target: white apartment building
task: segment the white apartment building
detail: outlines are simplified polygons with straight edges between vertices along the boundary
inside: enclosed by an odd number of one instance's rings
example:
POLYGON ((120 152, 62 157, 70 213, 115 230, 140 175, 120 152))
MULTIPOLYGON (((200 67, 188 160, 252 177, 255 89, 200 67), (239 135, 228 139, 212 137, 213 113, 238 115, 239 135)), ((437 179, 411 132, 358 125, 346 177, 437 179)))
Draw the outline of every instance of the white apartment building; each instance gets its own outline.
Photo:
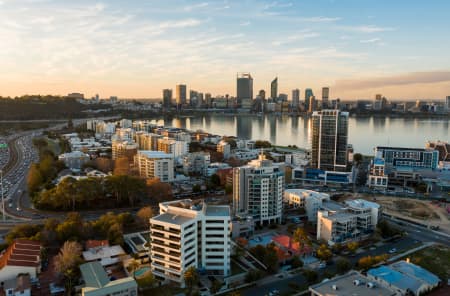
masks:
POLYGON ((230 156, 231 151, 231 147, 229 143, 225 141, 221 140, 217 145, 217 149, 216 147, 217 152, 219 152, 223 154, 224 159, 228 159, 230 156))
POLYGON ((274 164, 271 160, 267 160, 262 153, 258 159, 250 162, 245 166, 239 167, 233 169, 233 211, 235 215, 244 216, 252 216, 256 224, 281 223, 282 213, 282 203, 284 191, 284 170, 281 164, 274 164))
POLYGON ((305 189, 286 189, 284 195, 284 202, 288 207, 297 208, 304 208, 306 212, 309 221, 317 221, 317 213, 322 206, 323 202, 331 200, 329 194, 314 191, 305 189))
POLYGON ((123 140, 131 141, 135 140, 134 139, 135 132, 134 129, 130 128, 117 128, 116 131, 115 135, 119 138, 123 140))
POLYGON ((190 153, 184 156, 183 159, 183 168, 184 174, 188 175, 194 173, 204 175, 208 174, 207 173, 207 169, 210 163, 210 154, 207 152, 196 152, 194 153, 190 153))
POLYGON ((374 231, 378 222, 379 216, 381 212, 379 204, 359 199, 357 200, 345 201, 345 205, 341 205, 334 202, 327 202, 323 204, 322 209, 317 212, 317 240, 322 239, 326 241, 331 245, 348 241, 350 241, 370 233, 374 231))
POLYGON ((184 273, 189 267, 193 266, 198 269, 202 269, 210 273, 220 274, 226 276, 230 274, 230 258, 231 254, 230 237, 230 211, 229 206, 208 205, 204 203, 185 199, 186 200, 164 202, 159 204, 161 214, 150 219, 151 257, 151 267, 153 275, 160 280, 177 282, 184 287, 184 273))
POLYGON ((172 182, 174 179, 174 165, 173 156, 174 155, 159 151, 153 151, 139 150, 135 157, 135 165, 138 169, 140 177, 151 178, 159 178, 161 182, 172 182))
POLYGON ((74 170, 81 170, 83 167, 83 165, 90 161, 90 156, 80 151, 71 151, 73 152, 64 153, 58 156, 58 159, 64 163, 69 169, 74 170))
POLYGON ((370 188, 375 188, 386 189, 388 186, 388 177, 385 173, 385 161, 381 158, 376 158, 372 160, 372 161, 369 168, 369 175, 368 179, 367 184, 370 188))
POLYGON ((169 138, 166 137, 158 139, 158 151, 163 151, 163 152, 171 154, 176 158, 180 157, 188 153, 188 143, 184 141, 179 141, 169 138))

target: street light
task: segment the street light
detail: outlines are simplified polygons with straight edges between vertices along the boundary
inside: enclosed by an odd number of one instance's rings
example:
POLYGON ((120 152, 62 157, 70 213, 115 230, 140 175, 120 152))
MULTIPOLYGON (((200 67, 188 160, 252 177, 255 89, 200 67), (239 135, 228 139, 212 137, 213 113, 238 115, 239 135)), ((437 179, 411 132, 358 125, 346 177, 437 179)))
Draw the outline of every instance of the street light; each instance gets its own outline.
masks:
POLYGON ((3 170, 0 169, 0 174, 1 194, 2 211, 2 215, 3 223, 5 220, 5 212, 4 195, 3 178, 3 170))

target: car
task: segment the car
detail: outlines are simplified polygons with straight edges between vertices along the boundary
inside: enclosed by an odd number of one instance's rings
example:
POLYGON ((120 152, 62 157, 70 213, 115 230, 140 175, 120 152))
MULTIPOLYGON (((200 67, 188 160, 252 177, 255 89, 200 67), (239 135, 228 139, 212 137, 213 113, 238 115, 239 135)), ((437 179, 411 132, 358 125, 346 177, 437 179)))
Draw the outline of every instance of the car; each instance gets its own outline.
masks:
POLYGON ((271 296, 275 296, 280 294, 279 290, 275 289, 273 290, 271 290, 268 295, 271 296))
POLYGON ((388 251, 390 252, 388 253, 393 254, 397 252, 397 249, 395 248, 393 248, 388 251))
POLYGON ((327 263, 321 262, 318 267, 320 268, 318 269, 322 269, 326 268, 326 264, 327 263))
POLYGON ((21 208, 19 207, 16 208, 17 211, 21 211, 21 208))

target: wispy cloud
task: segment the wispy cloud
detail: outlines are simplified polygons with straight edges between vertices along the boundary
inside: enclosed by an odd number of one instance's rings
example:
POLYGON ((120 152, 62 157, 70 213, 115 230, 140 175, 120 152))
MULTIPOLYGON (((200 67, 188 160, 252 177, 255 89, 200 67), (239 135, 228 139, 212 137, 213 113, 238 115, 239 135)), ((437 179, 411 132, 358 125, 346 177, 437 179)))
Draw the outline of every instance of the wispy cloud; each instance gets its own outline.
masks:
POLYGON ((370 38, 372 39, 368 39, 360 40, 360 43, 378 43, 382 40, 379 38, 370 38))
POLYGON ((340 29, 353 32, 368 33, 374 33, 390 31, 394 31, 396 29, 389 27, 383 27, 372 25, 363 25, 361 26, 340 26, 339 29, 340 29))
POLYGON ((186 19, 177 21, 169 21, 163 22, 158 25, 158 27, 162 29, 177 28, 181 28, 194 27, 199 25, 204 22, 203 21, 198 19, 188 18, 190 19, 186 19))
POLYGON ((416 72, 406 73, 394 76, 376 77, 361 79, 340 80, 336 81, 336 87, 340 89, 367 89, 384 87, 391 86, 395 86, 417 84, 426 84, 444 82, 450 82, 450 71, 430 71, 428 72, 416 72))
POLYGON ((300 17, 299 20, 305 22, 318 22, 316 23, 325 22, 333 22, 341 20, 343 18, 337 17, 329 17, 318 16, 314 17, 303 17, 305 18, 300 17))
POLYGON ((205 8, 210 5, 209 4, 208 2, 203 2, 199 3, 191 5, 184 7, 184 10, 189 12, 194 10, 202 8, 205 8))
POLYGON ((245 21, 243 22, 242 22, 238 25, 243 26, 248 26, 252 23, 249 21, 245 21))
POLYGON ((286 8, 294 6, 292 2, 284 2, 278 1, 274 1, 270 3, 265 4, 263 8, 264 10, 268 10, 274 8, 286 8))

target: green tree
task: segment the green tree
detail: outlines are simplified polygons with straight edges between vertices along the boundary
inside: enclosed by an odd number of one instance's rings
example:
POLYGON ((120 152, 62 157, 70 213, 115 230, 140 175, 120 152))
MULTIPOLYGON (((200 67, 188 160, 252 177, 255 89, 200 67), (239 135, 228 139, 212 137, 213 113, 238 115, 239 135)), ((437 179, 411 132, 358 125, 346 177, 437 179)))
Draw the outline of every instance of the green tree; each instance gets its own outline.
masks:
POLYGON ((140 267, 140 263, 136 260, 134 259, 133 258, 129 264, 129 268, 130 268, 134 279, 136 279, 135 273, 138 268, 140 267))
POLYGON ((59 254, 55 258, 55 271, 63 275, 66 286, 67 295, 71 295, 73 285, 74 281, 78 276, 79 272, 79 265, 82 261, 81 256, 82 247, 79 243, 71 241, 66 241, 60 250, 59 254))
POLYGON ((350 242, 346 244, 348 251, 352 253, 355 253, 356 251, 359 247, 359 243, 357 242, 350 242))
POLYGON ((41 226, 33 224, 17 224, 6 234, 5 239, 5 240, 9 245, 12 244, 15 239, 23 238, 24 239, 39 240, 40 238, 40 232, 42 228, 41 226))
POLYGON ((308 282, 309 283, 311 284, 317 281, 318 277, 318 273, 316 271, 312 270, 306 269, 303 273, 306 278, 308 282))
POLYGON ((201 191, 201 186, 199 184, 195 184, 194 186, 193 184, 192 191, 195 193, 197 193, 201 191))
POLYGON ((199 277, 196 269, 195 266, 190 266, 185 272, 183 277, 185 283, 188 288, 188 295, 191 295, 194 285, 196 285, 199 279, 199 277))
POLYGON ((217 187, 220 186, 220 178, 217 174, 213 174, 210 178, 210 182, 213 187, 217 187))
POLYGON ((146 206, 146 207, 141 208, 137 213, 136 215, 141 225, 145 228, 149 228, 150 220, 153 216, 153 211, 151 207, 150 206, 146 206))
POLYGON ((317 250, 317 257, 322 260, 328 262, 332 257, 333 256, 331 251, 326 244, 321 244, 319 248, 317 250))
POLYGON ((344 258, 341 258, 336 261, 336 268, 338 273, 341 274, 345 273, 346 272, 351 269, 352 265, 350 261, 348 259, 344 258))
POLYGON ((309 248, 312 246, 312 243, 304 228, 298 227, 294 232, 292 239, 293 241, 299 243, 299 249, 301 253, 303 253, 309 248))
POLYGON ((56 228, 56 235, 61 242, 66 241, 79 241, 83 239, 84 229, 84 225, 83 220, 80 214, 75 212, 70 212, 67 216, 65 221, 59 224, 56 228))
POLYGON ((300 256, 294 256, 292 259, 291 264, 292 268, 298 268, 303 267, 304 263, 303 262, 299 257, 300 256))
POLYGON ((28 172, 27 179, 27 185, 28 189, 31 194, 37 192, 42 185, 44 180, 37 164, 33 163, 30 168, 28 172))
POLYGON ((362 154, 358 153, 355 153, 353 156, 353 160, 356 164, 360 164, 361 163, 363 158, 362 154))
POLYGON ((279 269, 277 252, 273 243, 272 243, 266 246, 266 250, 264 255, 263 262, 266 266, 267 267, 269 272, 275 272, 279 269))

